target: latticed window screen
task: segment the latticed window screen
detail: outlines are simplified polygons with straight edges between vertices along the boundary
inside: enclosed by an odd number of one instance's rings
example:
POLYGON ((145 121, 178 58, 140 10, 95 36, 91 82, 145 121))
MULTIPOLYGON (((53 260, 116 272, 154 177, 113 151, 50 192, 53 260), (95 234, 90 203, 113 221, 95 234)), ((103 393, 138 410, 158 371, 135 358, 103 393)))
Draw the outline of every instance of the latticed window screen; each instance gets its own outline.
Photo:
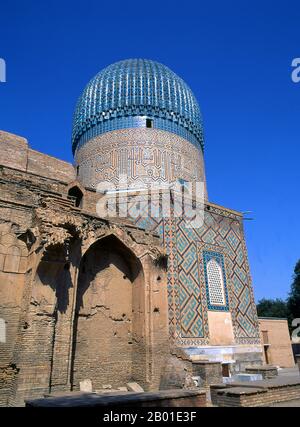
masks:
POLYGON ((208 287, 210 304, 215 305, 225 305, 226 303, 225 298, 224 285, 222 269, 219 263, 213 258, 208 261, 207 266, 207 271, 208 287))
POLYGON ((206 289, 207 305, 208 310, 223 311, 229 311, 229 304, 227 284, 225 271, 224 258, 223 254, 213 251, 203 251, 204 272, 206 289))

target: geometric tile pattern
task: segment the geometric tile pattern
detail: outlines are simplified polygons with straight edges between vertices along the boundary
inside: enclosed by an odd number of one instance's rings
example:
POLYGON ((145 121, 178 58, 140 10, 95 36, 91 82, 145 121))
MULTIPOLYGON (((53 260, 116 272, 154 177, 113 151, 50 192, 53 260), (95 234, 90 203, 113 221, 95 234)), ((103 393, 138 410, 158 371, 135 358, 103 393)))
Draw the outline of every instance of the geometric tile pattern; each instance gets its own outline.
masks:
POLYGON ((259 344, 258 322, 249 269, 242 222, 240 217, 228 214, 227 210, 215 209, 210 206, 210 211, 205 210, 203 226, 197 229, 189 228, 183 218, 150 218, 146 226, 144 218, 137 218, 136 224, 149 230, 156 232, 162 236, 168 256, 168 295, 170 335, 179 345, 190 346, 209 345, 209 332, 207 310, 222 309, 231 311, 235 340, 237 344, 259 344), (226 306, 210 306, 209 302, 205 264, 211 254, 216 258, 222 267, 224 277, 226 306))

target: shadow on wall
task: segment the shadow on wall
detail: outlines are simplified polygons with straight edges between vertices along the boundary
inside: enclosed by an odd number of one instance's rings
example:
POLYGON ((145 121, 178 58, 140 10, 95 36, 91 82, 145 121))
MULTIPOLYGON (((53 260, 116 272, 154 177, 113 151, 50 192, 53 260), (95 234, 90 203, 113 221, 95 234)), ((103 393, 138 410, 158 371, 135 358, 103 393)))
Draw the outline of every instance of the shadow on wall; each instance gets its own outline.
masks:
POLYGON ((75 247, 78 246, 78 242, 74 241, 70 243, 70 257, 68 256, 66 247, 62 245, 56 245, 50 246, 44 254, 42 259, 38 267, 36 275, 36 280, 46 286, 49 286, 55 293, 56 302, 54 311, 62 313, 66 312, 70 302, 69 299, 69 289, 73 287, 72 278, 70 272, 71 265, 75 265, 75 258, 79 258, 79 254, 75 257, 73 255, 81 250, 75 247))
POLYGON ((84 295, 89 287, 95 285, 98 273, 102 275, 102 286, 104 290, 107 289, 111 280, 111 274, 106 275, 102 272, 113 265, 115 269, 121 272, 124 280, 129 280, 132 284, 141 272, 141 266, 138 260, 135 256, 119 239, 112 235, 95 242, 87 251, 81 260, 78 279, 78 285, 76 307, 77 314, 82 307, 83 309, 83 301, 84 295))
POLYGON ((68 197, 69 199, 74 201, 75 207, 80 208, 82 207, 83 195, 82 191, 77 186, 73 186, 75 187, 70 188, 68 192, 68 197))

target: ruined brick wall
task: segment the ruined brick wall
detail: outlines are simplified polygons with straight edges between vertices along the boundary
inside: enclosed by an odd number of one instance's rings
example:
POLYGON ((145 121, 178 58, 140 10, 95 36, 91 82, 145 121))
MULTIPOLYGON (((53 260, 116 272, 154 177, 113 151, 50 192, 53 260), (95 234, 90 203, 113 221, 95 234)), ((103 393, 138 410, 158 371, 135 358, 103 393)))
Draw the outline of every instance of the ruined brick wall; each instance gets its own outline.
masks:
POLYGON ((6 365, 8 366, 4 366, 0 367, 0 407, 8 406, 10 397, 11 397, 12 386, 16 376, 18 373, 18 369, 13 365, 6 365))
POLYGON ((18 393, 18 402, 22 402, 23 396, 34 395, 39 396, 43 391, 49 392, 49 378, 54 319, 55 295, 55 290, 51 289, 50 296, 47 286, 39 281, 32 288, 32 279, 35 275, 39 255, 31 245, 36 238, 33 234, 37 225, 35 209, 41 204, 44 197, 62 198, 66 185, 56 179, 50 179, 26 172, 28 157, 27 142, 21 138, 1 133, 0 137, 2 153, 0 171, 0 318, 4 319, 6 326, 6 338, 5 343, 0 343, 0 365, 3 372, 15 367, 18 374, 11 378, 2 389, 10 405, 16 403, 15 397, 18 393), (11 154, 16 148, 16 156, 11 154), (7 389, 11 390, 9 397, 7 389), (39 292, 38 287, 44 291, 39 292), (10 167, 4 166, 8 163, 10 167))
POLYGON ((222 364, 219 362, 196 361, 195 361, 193 361, 193 374, 200 377, 202 381, 203 387, 207 387, 211 384, 222 382, 222 364))
POLYGON ((173 351, 172 352, 166 362, 164 372, 161 378, 160 389, 164 390, 179 389, 185 388, 186 381, 194 375, 193 370, 193 366, 192 362, 188 357, 173 351))
POLYGON ((106 295, 113 325, 106 324, 99 318, 92 328, 80 327, 79 335, 84 332, 87 346, 82 358, 86 370, 82 375, 95 381, 95 387, 107 382, 120 385, 130 379, 136 380, 147 389, 157 389, 168 349, 168 324, 166 274, 154 261, 163 251, 159 238, 146 233, 131 225, 113 224, 102 220, 91 214, 91 210, 95 203, 95 193, 83 190, 86 209, 75 208, 73 201, 68 199, 68 190, 76 181, 65 182, 16 169, 17 165, 0 166, 0 318, 5 319, 7 332, 6 343, 0 343, 0 405, 22 405, 27 398, 40 397, 45 393, 70 390, 72 385, 73 352, 74 324, 79 269, 83 254, 95 243, 108 235, 114 235, 127 249, 123 266, 117 248, 120 243, 113 247, 109 261, 111 268, 101 268, 98 256, 91 258, 91 266, 100 268, 100 277, 82 282, 87 288, 84 296, 89 298, 88 318, 97 319, 94 310, 101 310, 96 298, 103 298, 101 272, 112 277, 112 286, 106 295), (93 359, 93 340, 105 353, 108 363, 105 372, 100 373, 97 356, 93 359), (134 253, 136 262, 140 263, 143 273, 135 277, 133 264, 129 260, 128 253, 134 253), (125 322, 119 321, 125 311, 125 322), (122 291, 123 281, 127 292, 122 291), (129 352, 128 347, 135 349, 129 352))
POLYGON ((0 404, 6 405, 9 398, 9 390, 11 389, 17 370, 13 362, 13 354, 20 328, 20 317, 22 310, 22 305, 24 289, 26 284, 28 250, 26 244, 15 234, 18 224, 25 223, 30 220, 30 213, 25 209, 15 209, 8 206, 4 207, 0 201, 0 213, 1 217, 0 224, 0 314, 2 331, 1 335, 0 350, 0 404))
POLYGON ((124 385, 132 379, 138 382, 146 389, 158 389, 163 368, 165 356, 168 351, 168 337, 166 333, 168 321, 166 287, 164 286, 165 274, 160 268, 154 267, 151 261, 143 259, 143 264, 123 245, 114 238, 110 237, 101 240, 87 251, 82 259, 78 281, 78 288, 75 315, 76 333, 74 340, 73 354, 74 374, 72 379, 73 387, 78 390, 79 381, 89 377, 93 371, 93 385, 95 389, 100 388, 105 384, 110 384, 115 387, 124 385))
POLYGON ((75 317, 76 333, 74 340, 74 368, 73 387, 79 390, 79 382, 90 377, 93 371, 93 387, 101 389, 103 384, 110 384, 114 387, 124 385, 131 380, 132 376, 133 326, 134 309, 133 304, 133 297, 135 286, 134 282, 139 279, 141 271, 137 271, 137 266, 131 265, 126 258, 126 251, 122 250, 116 242, 108 241, 104 240, 90 248, 82 260, 79 275, 75 317))
POLYGON ((9 167, 44 177, 55 179, 64 182, 70 182, 75 179, 75 171, 73 166, 69 163, 55 158, 31 149, 29 148, 27 140, 24 138, 4 131, 0 131, 0 147, 1 157, 0 164, 9 167))
POLYGON ((15 335, 17 330, 23 290, 25 281, 25 276, 27 265, 27 248, 24 242, 18 239, 12 230, 11 223, 0 223, 0 280, 1 284, 0 291, 0 297, 1 317, 6 321, 5 334, 5 342, 0 345, 0 355, 1 365, 5 365, 9 363, 11 358, 15 335), (8 317, 11 322, 6 322, 8 317))
POLYGON ((25 171, 27 166, 28 146, 27 139, 7 132, 1 131, 0 132, 1 166, 2 165, 20 170, 25 171))

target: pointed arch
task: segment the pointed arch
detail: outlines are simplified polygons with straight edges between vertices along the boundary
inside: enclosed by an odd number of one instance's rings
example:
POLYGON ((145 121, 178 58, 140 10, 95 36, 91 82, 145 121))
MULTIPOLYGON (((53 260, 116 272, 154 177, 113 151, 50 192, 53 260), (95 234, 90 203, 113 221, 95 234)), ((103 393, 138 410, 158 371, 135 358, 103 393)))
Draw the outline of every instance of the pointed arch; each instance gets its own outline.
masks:
POLYGON ((143 346, 144 330, 143 320, 145 311, 144 291, 144 274, 141 262, 129 247, 124 244, 117 236, 111 234, 97 240, 87 249, 82 257, 79 269, 73 330, 73 342, 71 376, 72 389, 78 389, 80 381, 86 378, 93 378, 94 387, 100 387, 106 383, 116 386, 124 385, 134 377, 138 381, 145 370, 145 350, 139 350, 143 346), (137 364, 135 357, 135 353, 141 355, 137 364))
POLYGON ((83 193, 80 188, 76 185, 68 189, 68 198, 74 201, 75 205, 75 207, 80 208, 82 207, 83 199, 83 193))

